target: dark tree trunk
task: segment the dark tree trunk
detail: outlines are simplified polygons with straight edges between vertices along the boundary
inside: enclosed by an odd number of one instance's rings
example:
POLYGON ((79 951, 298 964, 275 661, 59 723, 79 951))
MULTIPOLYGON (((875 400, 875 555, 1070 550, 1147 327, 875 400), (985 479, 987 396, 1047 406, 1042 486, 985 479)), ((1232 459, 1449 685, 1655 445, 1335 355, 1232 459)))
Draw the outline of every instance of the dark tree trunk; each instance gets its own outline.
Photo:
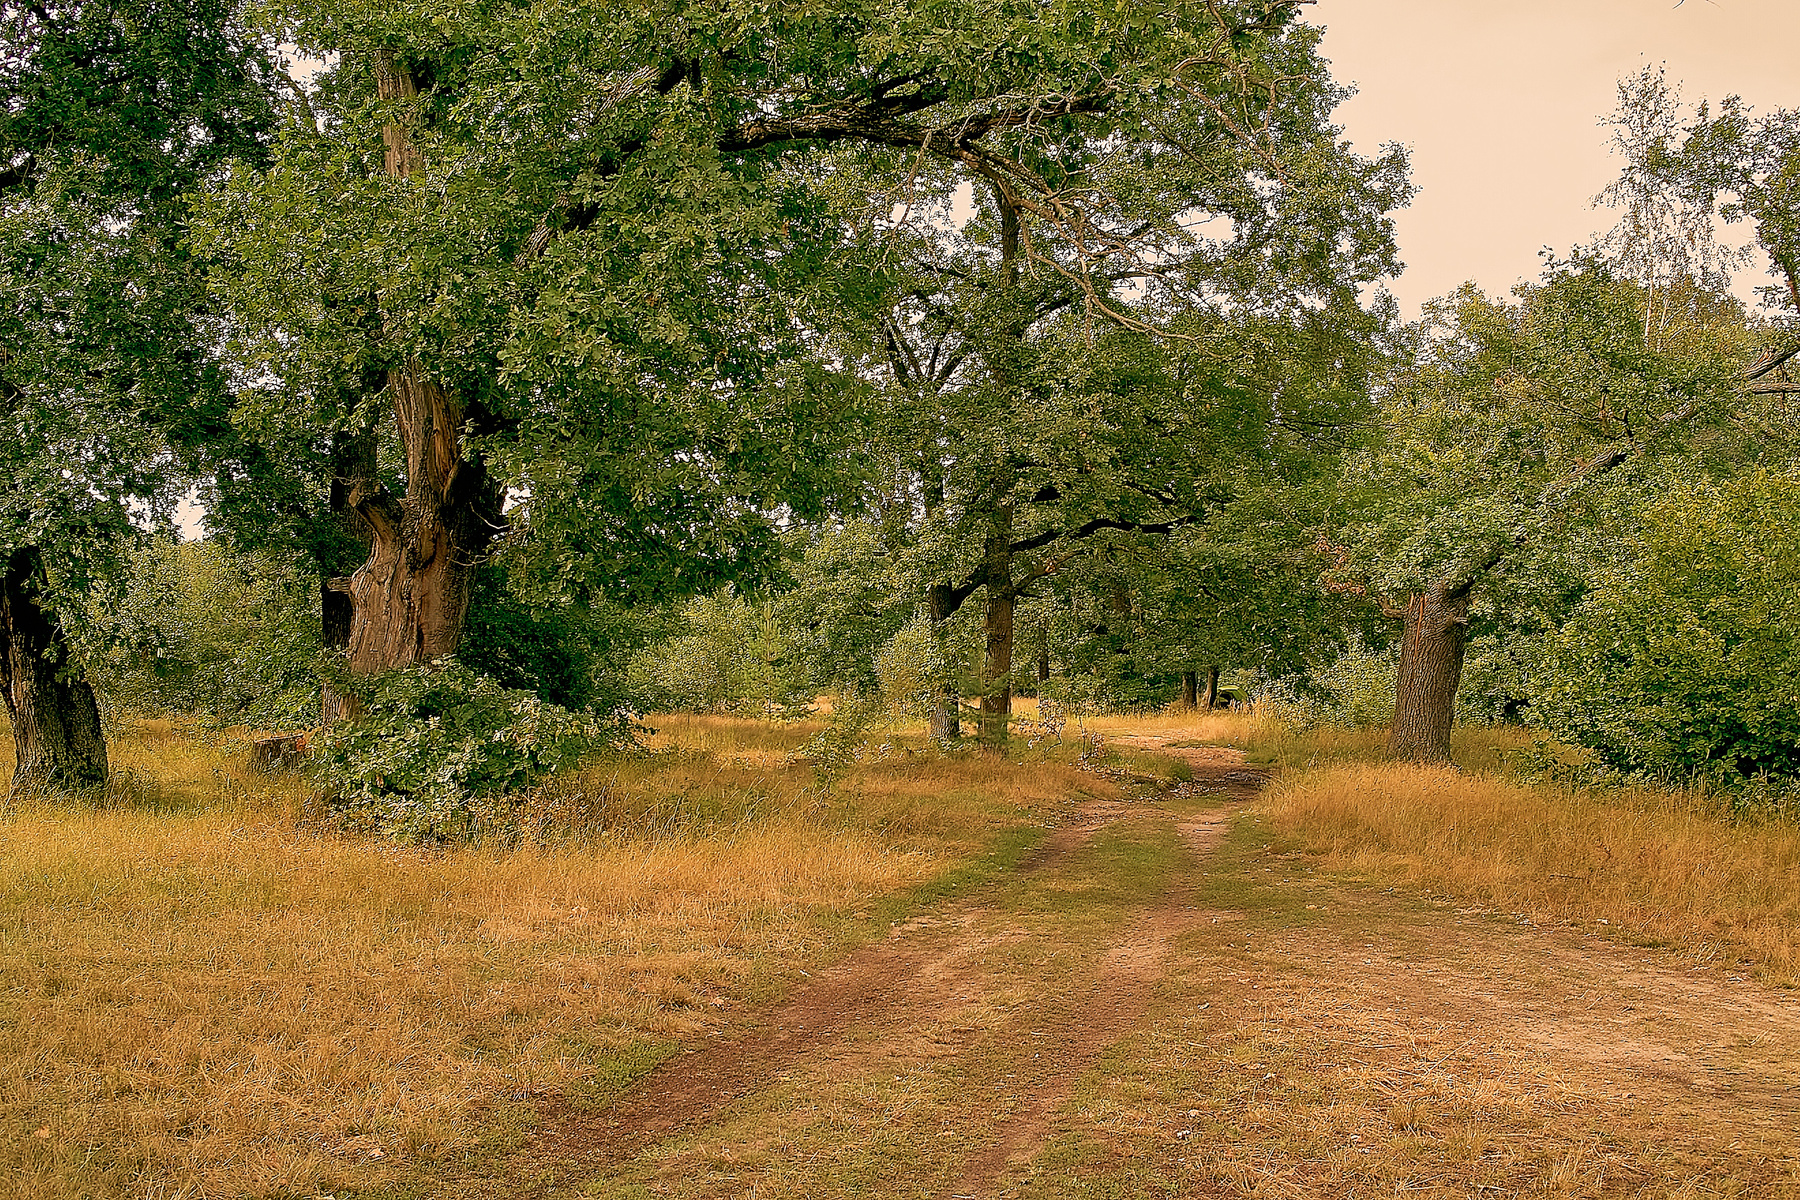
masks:
POLYGON ((986 604, 985 631, 986 637, 981 708, 980 737, 984 750, 1001 754, 1006 748, 1012 696, 1011 678, 1014 643, 1014 612, 1016 600, 1012 575, 1013 510, 1010 505, 1000 505, 994 511, 984 549, 986 604))
POLYGON ((1404 630, 1396 687, 1396 707, 1389 749, 1395 758, 1418 763, 1450 763, 1450 736, 1466 646, 1470 595, 1467 587, 1452 592, 1439 587, 1410 597, 1404 615, 1404 630))
MULTIPOLYGON (((988 753, 1006 752, 1012 695, 1011 682, 1015 638, 1014 619, 1016 600, 1012 561, 1014 508, 1005 498, 1009 485, 1004 478, 995 480, 997 501, 991 512, 984 547, 983 577, 986 594, 985 651, 979 739, 988 753)), ((999 320, 988 360, 1004 406, 1017 405, 1024 368, 1025 335, 1030 321, 1020 294, 1021 219, 1017 208, 1001 189, 995 188, 1000 224, 999 320)))
POLYGON ((1036 669, 1036 681, 1041 685, 1047 682, 1050 678, 1050 654, 1047 633, 1040 642, 1038 651, 1036 669))
POLYGON ((1185 710, 1196 710, 1199 706, 1198 675, 1196 671, 1189 670, 1181 672, 1181 694, 1180 707, 1185 710))
MULTIPOLYGON (((961 738, 960 695, 953 677, 947 669, 940 669, 939 677, 934 682, 934 693, 930 716, 930 736, 941 745, 951 743, 961 738)), ((952 599, 950 585, 938 584, 928 589, 928 607, 933 648, 938 663, 947 664, 945 627, 951 613, 952 599)))
POLYGON ((1220 672, 1219 666, 1214 665, 1207 668, 1207 681, 1203 696, 1203 705, 1205 710, 1209 712, 1216 707, 1218 699, 1218 683, 1220 672))
POLYGON ((58 618, 37 602, 44 583, 41 556, 29 546, 10 553, 0 574, 0 680, 14 737, 16 764, 10 788, 14 792, 45 787, 66 791, 104 785, 109 777, 107 755, 96 697, 86 681, 69 675, 69 648, 58 618))

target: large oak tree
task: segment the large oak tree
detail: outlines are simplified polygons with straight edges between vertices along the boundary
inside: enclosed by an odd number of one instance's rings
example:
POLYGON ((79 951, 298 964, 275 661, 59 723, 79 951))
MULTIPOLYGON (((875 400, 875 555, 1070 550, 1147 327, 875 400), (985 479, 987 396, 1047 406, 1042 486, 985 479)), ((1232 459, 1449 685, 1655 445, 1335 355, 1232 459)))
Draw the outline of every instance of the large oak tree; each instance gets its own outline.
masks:
MULTIPOLYGON (((1346 296, 1388 267, 1384 211, 1400 194, 1396 158, 1371 165, 1341 148, 1327 117, 1337 99, 1295 2, 1202 4, 781 4, 710 9, 549 4, 328 4, 295 10, 284 34, 324 61, 267 171, 244 171, 217 198, 207 229, 250 380, 236 419, 245 429, 390 430, 374 468, 342 482, 373 537, 368 559, 344 584, 354 604, 350 665, 371 672, 453 652, 466 614, 469 573, 501 535, 527 553, 547 591, 590 589, 628 598, 704 587, 770 552, 780 519, 808 510, 856 474, 840 436, 848 385, 807 336, 857 301, 837 203, 828 203, 832 151, 884 151, 899 196, 910 181, 975 181, 994 221, 980 356, 996 411, 1027 405, 1022 349, 1031 332, 1027 293, 1054 279, 1071 312, 1132 325, 1120 288, 1127 274, 1236 305, 1294 309, 1346 296), (383 381, 379 394, 353 394, 371 370, 383 381)), ((1014 478, 983 484, 990 603, 1004 603, 1014 478)))

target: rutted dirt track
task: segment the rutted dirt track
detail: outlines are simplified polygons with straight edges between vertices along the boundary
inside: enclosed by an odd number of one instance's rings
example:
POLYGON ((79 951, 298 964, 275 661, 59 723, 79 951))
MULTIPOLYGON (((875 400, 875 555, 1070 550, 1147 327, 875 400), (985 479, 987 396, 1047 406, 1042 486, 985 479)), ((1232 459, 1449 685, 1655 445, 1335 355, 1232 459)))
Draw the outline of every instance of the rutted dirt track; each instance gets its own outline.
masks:
POLYGON ((1485 914, 1418 905, 1402 911, 1295 880, 1280 857, 1235 863, 1230 894, 1207 891, 1226 832, 1265 780, 1233 751, 1171 748, 1145 738, 1137 746, 1187 758, 1194 777, 1178 789, 1187 803, 1094 801, 1071 811, 1011 880, 937 907, 813 977, 751 1032, 679 1052, 602 1110, 555 1105, 507 1173, 519 1194, 886 1195, 957 1197, 1055 1194, 1063 1160, 1081 1159, 1082 1179, 1114 1178, 1116 1194, 1339 1195, 1372 1187, 1386 1194, 1800 1195, 1800 1003, 1724 973, 1567 931, 1509 928, 1485 914), (1252 886, 1312 897, 1291 922, 1260 922, 1252 886), (1131 858, 1129 847, 1161 838, 1177 858, 1131 858), (1259 1130, 1283 1150, 1254 1149, 1259 1130))

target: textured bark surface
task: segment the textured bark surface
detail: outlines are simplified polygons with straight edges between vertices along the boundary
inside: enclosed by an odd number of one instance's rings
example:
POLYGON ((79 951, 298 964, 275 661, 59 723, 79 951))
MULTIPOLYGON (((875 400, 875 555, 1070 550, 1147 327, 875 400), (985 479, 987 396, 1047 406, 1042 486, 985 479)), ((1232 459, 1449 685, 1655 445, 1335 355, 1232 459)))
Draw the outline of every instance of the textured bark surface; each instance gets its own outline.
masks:
POLYGON ((349 665, 354 674, 367 674, 430 660, 453 653, 461 640, 474 572, 499 523, 497 496, 484 469, 461 456, 462 408, 445 389, 422 375, 416 365, 391 374, 388 385, 407 460, 407 491, 397 500, 376 480, 359 481, 352 489, 352 503, 371 531, 370 558, 349 579, 354 618, 348 647, 349 665))
POLYGON ((107 753, 95 695, 85 680, 65 675, 69 662, 68 644, 58 620, 36 600, 44 577, 40 556, 30 547, 9 554, 0 573, 0 680, 14 737, 16 762, 11 791, 44 788, 70 790, 104 785, 108 777, 107 753))
POLYGON ((1187 710, 1194 710, 1199 707, 1198 672, 1189 670, 1181 672, 1181 697, 1180 706, 1187 710))
POLYGON ((1207 668, 1206 683, 1200 701, 1206 711, 1211 711, 1218 703, 1218 683, 1220 672, 1220 667, 1214 665, 1207 668))
POLYGON ((1469 591, 1466 587, 1452 591, 1440 588, 1412 595, 1407 603, 1396 690, 1396 706, 1389 751, 1398 759, 1419 763, 1447 763, 1451 761, 1450 737, 1467 639, 1469 591))
POLYGON ((999 505, 992 516, 984 548, 986 598, 985 631, 986 637, 981 708, 980 737, 984 750, 1003 753, 1007 742, 1012 695, 1011 676, 1015 637, 1014 614, 1016 599, 1012 574, 1013 509, 1010 505, 999 505))

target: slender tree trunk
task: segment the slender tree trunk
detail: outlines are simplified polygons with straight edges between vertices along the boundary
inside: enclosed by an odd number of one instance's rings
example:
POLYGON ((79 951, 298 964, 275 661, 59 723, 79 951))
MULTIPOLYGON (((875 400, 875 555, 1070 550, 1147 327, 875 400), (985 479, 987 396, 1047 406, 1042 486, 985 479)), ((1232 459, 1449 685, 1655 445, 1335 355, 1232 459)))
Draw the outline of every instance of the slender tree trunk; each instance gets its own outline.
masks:
POLYGON ((1036 680, 1039 685, 1046 683, 1050 678, 1050 654, 1047 634, 1042 634, 1038 650, 1036 669, 1036 680))
POLYGON ((35 548, 25 547, 8 554, 0 571, 0 680, 14 737, 16 764, 10 788, 14 792, 43 787, 72 790, 105 785, 109 773, 105 742, 95 695, 88 682, 70 674, 69 647, 58 618, 37 602, 44 582, 41 557, 35 548))
POLYGON ((930 736, 942 746, 961 739, 960 703, 961 699, 954 677, 948 669, 946 625, 950 615, 951 599, 949 585, 937 584, 928 589, 928 608, 934 659, 939 664, 938 677, 933 681, 934 693, 930 716, 930 736))
POLYGON ((1214 664, 1207 668, 1207 680, 1203 698, 1204 710, 1209 712, 1216 707, 1218 698, 1218 683, 1220 672, 1220 668, 1214 664))
MULTIPOLYGON (((998 480, 984 548, 984 582, 986 594, 985 651, 979 737, 987 753, 1005 753, 1012 698, 1011 679, 1015 639, 1014 622, 1016 599, 1012 567, 1013 507, 1005 498, 1008 490, 1004 479, 998 480)), ((1002 402, 1009 410, 1019 403, 1028 317, 1021 302, 1019 257, 1022 244, 1022 225, 1017 207, 996 187, 1000 224, 999 322, 989 361, 1002 402)))
MULTIPOLYGON (((387 385, 406 462, 406 493, 396 500, 371 472, 351 483, 349 503, 370 530, 370 557, 348 580, 353 617, 347 650, 350 668, 355 674, 370 674, 452 654, 461 640, 473 575, 500 522, 498 494, 482 465, 463 457, 464 426, 474 414, 415 360, 389 372, 387 385)), ((397 122, 384 126, 385 168, 390 176, 405 178, 424 166, 407 128, 397 122)), ((400 101, 417 96, 417 82, 384 54, 376 59, 378 91, 383 100, 400 101)))
POLYGON ((1453 591, 1437 588, 1410 597, 1404 616, 1404 630, 1396 687, 1396 707, 1389 750, 1395 758, 1418 763, 1450 763, 1450 737, 1467 640, 1469 589, 1453 591))
POLYGON ((980 736, 984 749, 991 753, 1003 753, 1007 743, 1012 694, 1011 677, 1015 635, 1014 628, 1015 595, 1012 574, 1013 508, 1009 505, 999 505, 993 513, 985 546, 986 638, 981 709, 980 736))
POLYGON ((1199 708, 1198 691, 1198 672, 1191 670, 1181 672, 1181 696, 1180 707, 1185 710, 1195 710, 1199 708))

